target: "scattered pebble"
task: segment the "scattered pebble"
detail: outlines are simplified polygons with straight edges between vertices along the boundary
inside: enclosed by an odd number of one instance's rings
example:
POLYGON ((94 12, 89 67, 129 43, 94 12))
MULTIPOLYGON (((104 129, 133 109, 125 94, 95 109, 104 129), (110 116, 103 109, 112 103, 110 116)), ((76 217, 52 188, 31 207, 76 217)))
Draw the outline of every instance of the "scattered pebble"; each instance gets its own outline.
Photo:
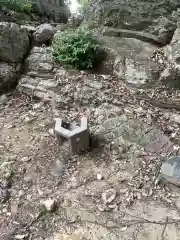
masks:
POLYGON ((110 190, 106 190, 106 191, 102 193, 102 199, 105 204, 110 203, 116 198, 116 191, 113 189, 108 189, 110 190))
POLYGON ((106 208, 106 206, 104 205, 99 205, 97 206, 99 211, 104 212, 106 208))
POLYGON ((34 121, 34 118, 31 118, 27 116, 26 118, 25 116, 24 122, 26 123, 30 123, 34 121))
POLYGON ((3 189, 5 188, 0 188, 0 203, 4 203, 8 201, 10 197, 10 194, 7 188, 3 189))
POLYGON ((22 158, 21 161, 24 162, 28 162, 30 160, 29 157, 26 156, 22 158))
POLYGON ((7 129, 11 129, 16 127, 15 124, 11 124, 6 127, 7 129))
POLYGON ((125 227, 120 228, 120 231, 126 231, 127 230, 127 226, 123 226, 125 227))
POLYGON ((117 209, 117 204, 112 204, 108 205, 109 208, 112 209, 117 209))
POLYGON ((41 202, 41 206, 42 204, 46 209, 49 213, 50 212, 54 211, 54 210, 56 206, 56 201, 52 199, 48 199, 46 200, 41 202))
POLYGON ((124 194, 129 191, 128 190, 128 189, 121 189, 119 190, 120 194, 124 194))
POLYGON ((16 214, 18 211, 18 204, 16 203, 12 203, 11 206, 11 213, 12 213, 16 214))
POLYGON ((27 234, 23 234, 19 235, 21 234, 17 235, 14 236, 15 240, 20 240, 27 239, 28 235, 28 232, 27 234))
POLYGON ((38 102, 40 103, 37 103, 33 105, 33 109, 39 109, 45 104, 42 102, 38 102))
POLYGON ((102 180, 103 178, 104 177, 100 174, 97 174, 97 180, 102 180))

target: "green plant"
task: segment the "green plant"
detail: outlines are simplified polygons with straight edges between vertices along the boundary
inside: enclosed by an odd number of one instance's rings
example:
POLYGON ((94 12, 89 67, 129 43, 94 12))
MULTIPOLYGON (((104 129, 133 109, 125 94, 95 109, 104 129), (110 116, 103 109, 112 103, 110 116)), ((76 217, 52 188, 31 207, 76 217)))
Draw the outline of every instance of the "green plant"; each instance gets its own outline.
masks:
POLYGON ((33 11, 32 5, 29 0, 1 0, 0 3, 0 8, 3 8, 4 7, 10 10, 13 10, 17 12, 24 12, 29 13, 33 11))
POLYGON ((53 58, 56 62, 72 66, 75 68, 82 69, 87 69, 93 67, 94 64, 99 54, 99 46, 97 42, 92 36, 90 32, 86 30, 79 30, 72 32, 72 30, 68 30, 66 31, 57 33, 53 42, 52 53, 53 58))
POLYGON ((77 0, 78 4, 80 5, 83 10, 83 11, 87 10, 89 3, 89 1, 87 0, 77 0))

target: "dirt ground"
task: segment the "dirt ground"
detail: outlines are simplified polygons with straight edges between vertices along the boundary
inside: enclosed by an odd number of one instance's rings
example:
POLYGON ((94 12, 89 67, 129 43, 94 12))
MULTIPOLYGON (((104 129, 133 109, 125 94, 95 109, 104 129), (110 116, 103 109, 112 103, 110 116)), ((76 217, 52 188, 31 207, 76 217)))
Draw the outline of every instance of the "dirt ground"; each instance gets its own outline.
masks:
POLYGON ((113 140, 109 143, 100 141, 87 152, 73 157, 69 151, 66 143, 62 146, 58 146, 53 129, 53 118, 58 117, 65 118, 72 122, 77 122, 82 114, 90 117, 90 127, 98 124, 95 112, 87 108, 64 110, 54 108, 51 104, 39 102, 26 97, 12 94, 1 99, 0 112, 0 198, 0 239, 55 240, 119 240, 170 240, 180 240, 180 189, 165 181, 155 184, 162 161, 171 154, 179 155, 179 134, 180 115, 177 111, 160 109, 143 102, 138 102, 139 106, 130 104, 124 111, 125 113, 134 112, 138 115, 137 121, 141 119, 150 126, 154 125, 169 137, 173 145, 168 152, 154 154, 135 144, 131 144, 117 152, 113 140), (43 202, 50 199, 54 200, 55 208, 50 212, 43 206, 43 202))

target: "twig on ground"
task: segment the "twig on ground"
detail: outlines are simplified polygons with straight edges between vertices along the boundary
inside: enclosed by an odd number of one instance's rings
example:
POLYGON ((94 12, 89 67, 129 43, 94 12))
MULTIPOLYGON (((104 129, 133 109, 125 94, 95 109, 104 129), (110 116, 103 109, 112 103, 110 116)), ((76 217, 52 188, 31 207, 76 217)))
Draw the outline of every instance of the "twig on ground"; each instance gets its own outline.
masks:
POLYGON ((180 111, 180 105, 178 105, 167 103, 162 102, 158 101, 155 100, 148 97, 144 97, 138 96, 135 98, 138 100, 143 100, 156 107, 162 108, 165 109, 174 109, 178 111, 180 111))
POLYGON ((164 237, 165 232, 168 222, 168 216, 166 219, 166 224, 165 222, 164 226, 161 236, 161 240, 165 240, 164 237))
POLYGON ((127 220, 127 221, 125 220, 118 224, 115 224, 111 226, 107 226, 106 224, 94 221, 91 221, 87 220, 85 221, 92 224, 96 224, 105 228, 110 229, 118 229, 124 226, 130 227, 131 226, 141 224, 153 224, 160 225, 164 225, 168 226, 167 225, 180 223, 180 219, 173 219, 169 221, 166 220, 165 222, 163 221, 152 221, 145 219, 143 220, 127 220))

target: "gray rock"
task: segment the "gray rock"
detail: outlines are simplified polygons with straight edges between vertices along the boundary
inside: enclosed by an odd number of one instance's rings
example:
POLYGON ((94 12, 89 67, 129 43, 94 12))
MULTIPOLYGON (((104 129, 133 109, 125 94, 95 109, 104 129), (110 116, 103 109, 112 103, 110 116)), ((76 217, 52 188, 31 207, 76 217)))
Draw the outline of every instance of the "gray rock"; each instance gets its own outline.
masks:
POLYGON ((27 73, 34 72, 36 77, 39 75, 37 74, 44 73, 51 72, 53 70, 53 66, 50 55, 48 55, 47 50, 46 48, 36 47, 34 47, 31 51, 29 57, 26 59, 25 64, 25 69, 29 72, 27 73))
POLYGON ((104 121, 103 122, 97 133, 103 135, 105 138, 106 142, 110 143, 113 141, 118 149, 120 148, 127 149, 132 145, 132 143, 136 145, 136 146, 140 146, 144 148, 149 152, 158 153, 168 153, 172 148, 172 142, 170 142, 169 138, 163 134, 160 130, 151 127, 141 121, 138 121, 132 118, 133 119, 129 119, 124 115, 122 115, 119 117, 110 118, 104 121))
POLYGON ((16 63, 21 62, 28 51, 30 42, 29 41, 28 31, 26 29, 22 28, 18 25, 14 23, 10 23, 0 22, 0 60, 10 62, 14 62, 16 63))
POLYGON ((15 83, 17 76, 17 72, 15 68, 15 67, 12 66, 7 63, 3 62, 0 62, 0 92, 2 92, 5 90, 3 89, 9 88, 15 83))
POLYGON ((22 25, 21 27, 22 29, 26 29, 29 33, 33 33, 37 30, 36 29, 34 26, 28 25, 22 25))
POLYGON ((26 72, 22 77, 19 82, 18 89, 19 91, 31 96, 35 96, 39 98, 48 99, 54 89, 57 87, 57 83, 54 75, 53 70, 54 67, 50 57, 47 53, 47 49, 45 48, 38 47, 34 47, 31 52, 28 58, 26 59, 24 67, 26 72))
MULTIPOLYGON (((122 37, 120 38, 109 35, 110 36, 104 36, 104 29, 99 29, 94 35, 98 38, 104 48, 106 52, 106 56, 104 61, 99 65, 97 70, 102 73, 110 74, 111 75, 115 75, 128 82, 136 84, 142 84, 149 81, 157 81, 159 78, 159 74, 161 70, 158 63, 154 62, 152 58, 154 51, 158 49, 157 46, 150 44, 152 43, 145 42, 136 38, 128 38, 122 37)), ((153 41, 156 39, 148 38, 148 40, 153 41)), ((140 34, 140 38, 144 35, 140 34)), ((106 28, 106 34, 108 28, 106 28)), ((112 28, 109 29, 112 31, 112 28)), ((137 35, 137 33, 134 34, 137 35)), ((150 37, 150 35, 147 36, 150 37)))
POLYGON ((178 185, 176 186, 180 186, 180 156, 175 156, 177 157, 172 157, 168 160, 162 164, 161 171, 161 173, 162 177, 163 177, 168 181, 173 184, 178 185))
POLYGON ((176 22, 172 21, 166 17, 165 17, 162 16, 157 19, 156 18, 150 27, 149 27, 148 31, 154 35, 157 36, 160 42, 165 45, 170 43, 170 42, 177 27, 177 26, 176 22))
POLYGON ((171 43, 170 42, 171 52, 172 60, 179 65, 180 65, 180 50, 179 52, 180 46, 180 27, 178 27, 175 32, 173 37, 171 43))
POLYGON ((110 203, 116 198, 116 191, 113 189, 108 189, 110 190, 106 190, 106 191, 102 193, 102 199, 105 204, 110 203))
POLYGON ((3 104, 7 102, 8 100, 8 99, 7 95, 3 94, 5 95, 0 96, 0 104, 3 104))
POLYGON ((158 1, 152 0, 130 0, 111 0, 104 1, 98 0, 89 0, 89 8, 85 15, 85 20, 89 24, 102 25, 111 27, 145 32, 157 34, 156 35, 158 38, 163 40, 165 45, 169 40, 172 35, 172 32, 174 29, 172 22, 174 19, 176 24, 176 18, 172 18, 172 14, 179 6, 179 0, 168 1, 170 0, 162 0, 158 1), (166 18, 167 20, 162 19, 162 17, 166 18))
POLYGON ((54 34, 54 32, 53 27, 49 24, 45 24, 47 23, 43 24, 38 27, 33 35, 34 36, 34 40, 38 43, 42 44, 47 42, 47 41, 52 39, 54 34))
POLYGON ((166 66, 166 67, 162 73, 160 75, 160 80, 164 83, 170 85, 174 85, 178 87, 179 87, 180 77, 180 51, 179 53, 180 45, 180 27, 178 27, 174 33, 172 40, 169 45, 165 48, 164 47, 164 52, 167 57, 166 66))
POLYGON ((44 201, 41 201, 41 205, 44 206, 47 211, 50 212, 54 211, 56 206, 56 201, 53 199, 48 199, 44 201))

